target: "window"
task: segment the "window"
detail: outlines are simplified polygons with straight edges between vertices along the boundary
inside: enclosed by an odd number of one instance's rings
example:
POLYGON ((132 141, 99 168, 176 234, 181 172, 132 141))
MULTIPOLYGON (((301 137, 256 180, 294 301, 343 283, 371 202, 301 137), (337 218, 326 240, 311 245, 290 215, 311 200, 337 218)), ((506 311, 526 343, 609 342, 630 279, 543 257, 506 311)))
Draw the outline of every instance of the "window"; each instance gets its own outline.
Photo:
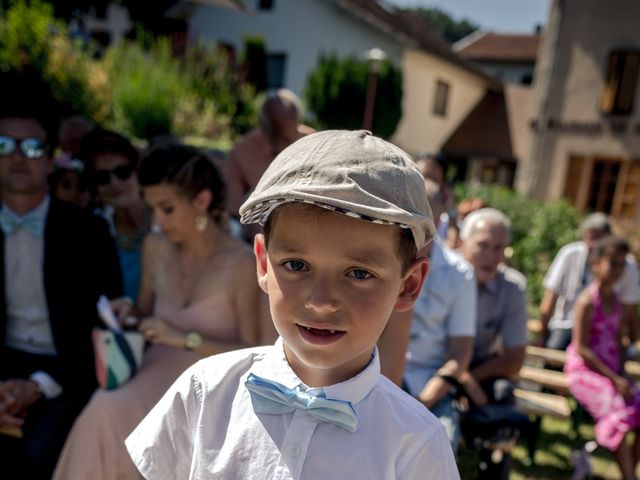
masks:
POLYGON ((286 54, 277 53, 279 54, 269 54, 267 58, 266 74, 267 86, 268 89, 276 89, 284 87, 285 72, 286 66, 286 54))
POLYGON ((449 84, 441 80, 437 80, 436 85, 433 108, 433 112, 435 115, 444 117, 446 116, 449 91, 449 84))
POLYGON ((610 53, 607 66, 604 88, 601 100, 601 111, 606 114, 629 114, 633 111, 635 92, 637 87, 638 71, 640 64, 640 51, 634 50, 615 50, 610 53))
POLYGON ((274 5, 275 0, 259 0, 258 5, 259 10, 272 10, 274 5))
POLYGON ((564 196, 575 206, 580 209, 603 212, 621 218, 636 218, 640 200, 640 162, 636 160, 613 158, 570 156, 568 170, 566 175, 564 196))
POLYGON ((587 205, 588 210, 612 213, 613 201, 614 197, 621 164, 618 160, 606 160, 594 159, 593 166, 588 192, 587 205))

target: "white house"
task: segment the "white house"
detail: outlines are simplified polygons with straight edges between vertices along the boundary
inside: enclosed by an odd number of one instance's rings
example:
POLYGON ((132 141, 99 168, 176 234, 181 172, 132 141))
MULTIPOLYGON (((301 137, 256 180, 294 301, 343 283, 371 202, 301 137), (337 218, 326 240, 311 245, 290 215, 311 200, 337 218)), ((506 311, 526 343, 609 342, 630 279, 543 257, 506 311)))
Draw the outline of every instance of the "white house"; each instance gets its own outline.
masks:
POLYGON ((245 0, 247 10, 243 12, 201 4, 192 6, 187 20, 190 40, 213 41, 240 53, 245 36, 258 35, 265 39, 268 56, 267 77, 270 88, 286 87, 303 96, 307 73, 314 68, 321 53, 336 53, 339 57, 352 56, 364 58, 365 52, 375 47, 385 50, 388 58, 403 70, 403 116, 392 140, 412 153, 425 150, 437 151, 488 90, 501 90, 501 84, 461 58, 416 15, 375 0, 245 0))

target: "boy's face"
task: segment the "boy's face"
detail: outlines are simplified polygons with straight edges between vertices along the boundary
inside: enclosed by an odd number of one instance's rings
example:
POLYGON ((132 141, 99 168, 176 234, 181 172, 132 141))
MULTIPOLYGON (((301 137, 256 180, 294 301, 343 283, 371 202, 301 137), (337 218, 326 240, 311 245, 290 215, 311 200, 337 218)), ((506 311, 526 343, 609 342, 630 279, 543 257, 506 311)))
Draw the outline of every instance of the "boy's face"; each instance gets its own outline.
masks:
POLYGON ((402 275, 402 263, 397 252, 397 227, 375 224, 314 207, 297 204, 287 204, 278 208, 267 251, 263 234, 256 236, 254 248, 257 259, 258 279, 261 287, 269 295, 271 311, 275 327, 284 340, 286 357, 296 374, 309 386, 325 386, 345 381, 363 370, 369 362, 373 347, 393 310, 405 311, 411 308, 420 290, 428 268, 426 259, 420 258, 402 275))

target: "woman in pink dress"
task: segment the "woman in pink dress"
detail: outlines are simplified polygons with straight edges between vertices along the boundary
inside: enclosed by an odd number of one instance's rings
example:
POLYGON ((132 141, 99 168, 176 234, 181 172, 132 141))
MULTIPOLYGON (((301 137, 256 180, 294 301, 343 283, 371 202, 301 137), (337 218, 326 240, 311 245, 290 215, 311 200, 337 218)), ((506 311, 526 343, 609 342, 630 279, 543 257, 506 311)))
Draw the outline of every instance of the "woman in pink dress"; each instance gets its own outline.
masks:
POLYGON ((112 391, 98 390, 73 427, 58 463, 54 478, 67 480, 84 479, 124 480, 141 478, 125 449, 124 440, 182 371, 202 357, 259 343, 261 321, 267 324, 268 310, 256 280, 255 260, 250 249, 245 243, 231 237, 225 227, 224 187, 221 176, 210 161, 196 151, 185 147, 169 147, 151 153, 143 160, 139 175, 145 198, 152 209, 154 223, 163 232, 150 234, 143 243, 142 275, 137 305, 130 311, 124 301, 114 301, 114 307, 122 319, 133 312, 140 320, 138 326, 148 343, 140 369, 129 382, 112 391))
POLYGON ((572 341, 567 351, 567 359, 564 371, 568 379, 569 390, 575 398, 591 415, 595 421, 596 440, 602 446, 613 451, 623 476, 625 480, 636 479, 635 470, 640 458, 640 392, 631 378, 624 374, 623 351, 621 347, 621 308, 612 287, 623 273, 626 255, 629 250, 628 243, 611 235, 600 240, 592 250, 590 260, 594 281, 579 297, 575 306, 575 317, 572 341), (636 431, 635 440, 632 447, 626 440, 630 431, 636 431))

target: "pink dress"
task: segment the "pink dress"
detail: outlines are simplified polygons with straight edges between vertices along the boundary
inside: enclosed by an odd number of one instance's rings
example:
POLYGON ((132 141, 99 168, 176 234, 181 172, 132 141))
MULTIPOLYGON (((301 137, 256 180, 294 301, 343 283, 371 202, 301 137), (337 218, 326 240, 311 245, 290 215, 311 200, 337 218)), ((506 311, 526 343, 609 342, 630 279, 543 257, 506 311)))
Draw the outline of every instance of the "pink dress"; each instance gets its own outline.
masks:
MULTIPOLYGON (((569 390, 576 400, 588 411, 595 421, 596 440, 600 445, 613 451, 617 450, 626 433, 640 427, 640 390, 632 384, 632 396, 627 403, 618 392, 610 379, 590 369, 578 353, 573 341, 567 349, 567 358, 564 370, 567 377, 569 390)), ((593 284, 588 287, 591 293, 594 307, 590 333, 590 347, 600 360, 615 372, 622 372, 621 358, 618 341, 621 319, 621 305, 616 301, 614 313, 605 313, 602 308, 598 288, 593 284)))
MULTIPOLYGON (((160 345, 151 345, 145 352, 141 368, 131 380, 117 390, 107 391, 99 389, 76 421, 68 438, 54 474, 54 480, 125 480, 142 478, 130 458, 124 445, 124 440, 143 418, 180 374, 200 358, 196 353, 178 348, 160 345)), ((228 291, 220 289, 216 295, 181 309, 158 301, 155 306, 154 315, 163 319, 183 331, 197 331, 206 337, 223 341, 238 341, 239 334, 228 291)))

